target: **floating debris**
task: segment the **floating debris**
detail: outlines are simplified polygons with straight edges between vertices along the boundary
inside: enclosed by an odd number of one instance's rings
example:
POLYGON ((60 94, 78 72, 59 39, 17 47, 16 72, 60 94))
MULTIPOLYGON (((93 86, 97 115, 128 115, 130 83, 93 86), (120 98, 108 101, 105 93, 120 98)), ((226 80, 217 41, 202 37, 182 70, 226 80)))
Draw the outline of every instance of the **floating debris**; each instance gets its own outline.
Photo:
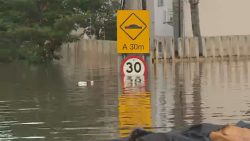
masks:
POLYGON ((86 87, 87 86, 87 82, 85 81, 79 81, 77 85, 80 87, 86 87))
POLYGON ((90 81, 79 81, 77 85, 80 87, 86 87, 90 85, 91 86, 95 85, 94 84, 94 81, 92 80, 90 81))

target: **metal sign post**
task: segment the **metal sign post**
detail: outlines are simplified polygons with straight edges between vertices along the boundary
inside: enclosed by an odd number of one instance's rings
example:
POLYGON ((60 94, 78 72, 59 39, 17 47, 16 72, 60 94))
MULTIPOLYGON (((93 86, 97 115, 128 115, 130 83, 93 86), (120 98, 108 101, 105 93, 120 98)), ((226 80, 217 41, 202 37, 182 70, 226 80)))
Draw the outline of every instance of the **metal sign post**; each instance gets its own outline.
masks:
POLYGON ((119 113, 120 129, 129 129, 120 131, 122 137, 128 136, 132 129, 139 127, 145 127, 149 128, 152 127, 151 110, 151 99, 150 94, 147 88, 147 84, 149 68, 149 64, 150 40, 150 33, 149 35, 150 27, 149 22, 150 20, 149 15, 149 11, 145 10, 137 10, 140 9, 146 9, 145 0, 122 0, 122 9, 131 9, 129 10, 122 10, 118 11, 117 16, 117 53, 119 54, 118 65, 119 65, 118 69, 120 73, 119 81, 120 86, 119 90, 121 90, 119 98, 119 113))

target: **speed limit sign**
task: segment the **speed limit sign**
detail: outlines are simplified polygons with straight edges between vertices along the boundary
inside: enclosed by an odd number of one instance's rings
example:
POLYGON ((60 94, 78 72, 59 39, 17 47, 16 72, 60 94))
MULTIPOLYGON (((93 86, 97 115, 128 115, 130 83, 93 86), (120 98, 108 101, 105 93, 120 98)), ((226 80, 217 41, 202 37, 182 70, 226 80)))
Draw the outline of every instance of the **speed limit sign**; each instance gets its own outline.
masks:
POLYGON ((136 56, 129 56, 123 60, 121 64, 121 67, 122 75, 127 76, 141 76, 146 75, 147 71, 147 67, 145 61, 142 57, 136 56))

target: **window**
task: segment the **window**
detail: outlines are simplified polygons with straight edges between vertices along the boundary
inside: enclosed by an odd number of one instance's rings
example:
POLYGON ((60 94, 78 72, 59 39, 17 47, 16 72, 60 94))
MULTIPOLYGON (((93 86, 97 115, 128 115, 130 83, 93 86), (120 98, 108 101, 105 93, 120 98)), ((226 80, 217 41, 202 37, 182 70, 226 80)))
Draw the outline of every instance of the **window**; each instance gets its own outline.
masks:
POLYGON ((167 22, 167 11, 165 9, 163 12, 163 24, 166 24, 167 22))
POLYGON ((163 13, 163 24, 170 24, 170 26, 173 22, 173 10, 171 9, 167 9, 169 10, 164 10, 163 13))
POLYGON ((158 7, 164 6, 164 0, 158 0, 158 7))

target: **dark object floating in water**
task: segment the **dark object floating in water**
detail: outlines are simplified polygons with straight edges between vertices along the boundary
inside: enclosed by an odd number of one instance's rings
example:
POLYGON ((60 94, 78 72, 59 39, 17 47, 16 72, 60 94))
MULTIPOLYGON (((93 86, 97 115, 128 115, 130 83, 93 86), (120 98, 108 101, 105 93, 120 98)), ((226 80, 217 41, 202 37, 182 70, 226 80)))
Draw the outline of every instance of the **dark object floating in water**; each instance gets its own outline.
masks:
MULTIPOLYGON (((247 135, 247 139, 250 132, 250 124, 240 121, 230 129, 234 129, 236 128, 240 129, 236 132, 232 132, 231 134, 231 131, 227 133, 229 135, 216 136, 219 138, 215 138, 211 137, 214 133, 219 133, 226 128, 227 128, 231 127, 227 125, 218 125, 205 123, 191 126, 182 130, 175 130, 170 132, 164 133, 155 133, 139 129, 134 130, 128 138, 113 140, 111 141, 235 141, 234 138, 236 137, 240 138, 242 134, 241 130, 246 130, 247 134, 244 134, 244 136, 247 135)), ((241 141, 247 141, 249 140, 239 139, 241 141)))

